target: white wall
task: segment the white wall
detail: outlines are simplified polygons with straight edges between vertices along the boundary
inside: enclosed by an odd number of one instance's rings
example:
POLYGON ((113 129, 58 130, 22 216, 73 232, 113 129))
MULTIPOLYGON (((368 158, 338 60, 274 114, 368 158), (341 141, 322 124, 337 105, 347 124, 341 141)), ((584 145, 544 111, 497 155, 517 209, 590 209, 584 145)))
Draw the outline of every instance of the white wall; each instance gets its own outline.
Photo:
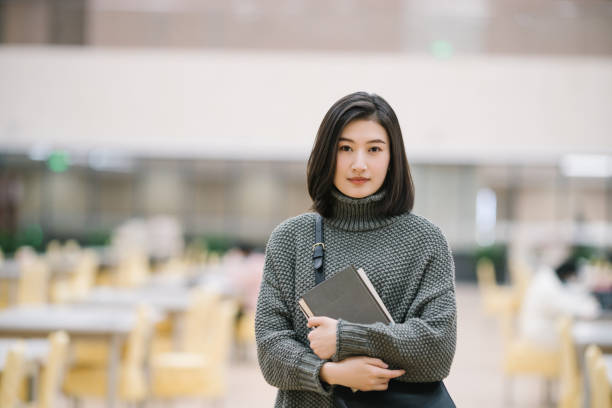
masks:
POLYGON ((513 57, 478 57, 437 60, 424 56, 384 54, 189 51, 77 48, 0 47, 0 151, 26 151, 35 145, 78 150, 97 148, 122 150, 141 155, 305 159, 324 113, 337 98, 356 90, 376 91, 390 102, 400 119, 410 159, 416 160, 466 162, 499 160, 508 161, 554 161, 562 154, 572 152, 612 152, 612 59, 585 59, 513 57))

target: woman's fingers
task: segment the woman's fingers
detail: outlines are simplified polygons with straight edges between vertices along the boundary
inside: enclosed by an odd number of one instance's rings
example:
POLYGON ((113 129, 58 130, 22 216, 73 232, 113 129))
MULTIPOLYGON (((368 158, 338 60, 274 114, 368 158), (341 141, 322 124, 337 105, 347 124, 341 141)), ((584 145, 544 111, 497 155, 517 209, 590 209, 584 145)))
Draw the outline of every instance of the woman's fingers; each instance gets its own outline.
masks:
POLYGON ((317 327, 323 323, 324 319, 324 317, 315 316, 310 318, 309 318, 307 322, 307 326, 308 328, 317 327))
POLYGON ((381 360, 377 358, 374 358, 368 357, 367 360, 366 360, 368 364, 385 369, 388 368, 388 365, 384 362, 381 360))
POLYGON ((395 370, 383 369, 381 368, 377 370, 376 376, 382 379, 386 379, 387 381, 391 379, 396 378, 400 376, 405 374, 405 370, 395 370))

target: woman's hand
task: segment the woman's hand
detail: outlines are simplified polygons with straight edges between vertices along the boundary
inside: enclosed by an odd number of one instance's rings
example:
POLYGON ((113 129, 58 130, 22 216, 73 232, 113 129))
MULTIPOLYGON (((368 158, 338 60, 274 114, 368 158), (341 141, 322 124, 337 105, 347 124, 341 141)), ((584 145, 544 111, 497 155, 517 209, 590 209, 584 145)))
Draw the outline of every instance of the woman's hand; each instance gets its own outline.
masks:
POLYGON ((310 343, 310 347, 317 356, 322 359, 329 359, 336 353, 337 329, 338 320, 322 316, 320 317, 309 317, 307 326, 314 329, 307 335, 310 343))
POLYGON ((338 362, 327 362, 322 365, 320 372, 320 379, 332 385, 341 385, 362 391, 382 391, 387 389, 389 381, 404 374, 406 370, 389 370, 388 365, 379 359, 365 356, 354 356, 338 362))

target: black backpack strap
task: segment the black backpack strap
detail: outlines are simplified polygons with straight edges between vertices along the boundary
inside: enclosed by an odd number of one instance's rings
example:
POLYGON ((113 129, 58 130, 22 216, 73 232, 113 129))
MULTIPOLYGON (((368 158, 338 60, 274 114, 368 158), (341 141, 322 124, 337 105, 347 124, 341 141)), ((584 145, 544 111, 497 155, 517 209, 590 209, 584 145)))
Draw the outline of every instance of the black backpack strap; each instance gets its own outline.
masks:
POLYGON ((315 272, 315 285, 317 285, 325 280, 325 274, 323 269, 323 265, 325 246, 323 236, 323 219, 320 214, 316 213, 315 216, 315 243, 313 246, 313 264, 315 272))

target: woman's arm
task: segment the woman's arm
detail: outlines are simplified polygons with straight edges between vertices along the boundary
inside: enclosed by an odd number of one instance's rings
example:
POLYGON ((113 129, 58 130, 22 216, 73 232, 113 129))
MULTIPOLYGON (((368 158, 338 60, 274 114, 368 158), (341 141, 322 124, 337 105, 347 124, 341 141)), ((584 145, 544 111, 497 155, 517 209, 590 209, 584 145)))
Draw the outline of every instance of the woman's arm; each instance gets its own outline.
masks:
POLYGON ((284 297, 281 282, 278 278, 270 246, 274 246, 274 232, 267 249, 263 278, 257 304, 255 327, 258 356, 259 363, 264 377, 268 383, 280 389, 313 391, 323 394, 331 394, 331 387, 324 388, 319 378, 319 372, 324 362, 298 340, 296 334, 293 329, 292 312, 284 297))
POLYGON ((417 317, 409 319, 402 323, 389 325, 378 323, 365 325, 339 320, 337 328, 337 348, 332 360, 337 361, 356 355, 365 355, 381 359, 391 367, 405 369, 407 374, 401 378, 410 381, 424 382, 441 380, 448 375, 455 351, 456 337, 456 307, 454 285, 454 265, 450 251, 443 235, 438 230, 439 236, 434 241, 434 248, 423 273, 417 295, 411 307, 417 317))

